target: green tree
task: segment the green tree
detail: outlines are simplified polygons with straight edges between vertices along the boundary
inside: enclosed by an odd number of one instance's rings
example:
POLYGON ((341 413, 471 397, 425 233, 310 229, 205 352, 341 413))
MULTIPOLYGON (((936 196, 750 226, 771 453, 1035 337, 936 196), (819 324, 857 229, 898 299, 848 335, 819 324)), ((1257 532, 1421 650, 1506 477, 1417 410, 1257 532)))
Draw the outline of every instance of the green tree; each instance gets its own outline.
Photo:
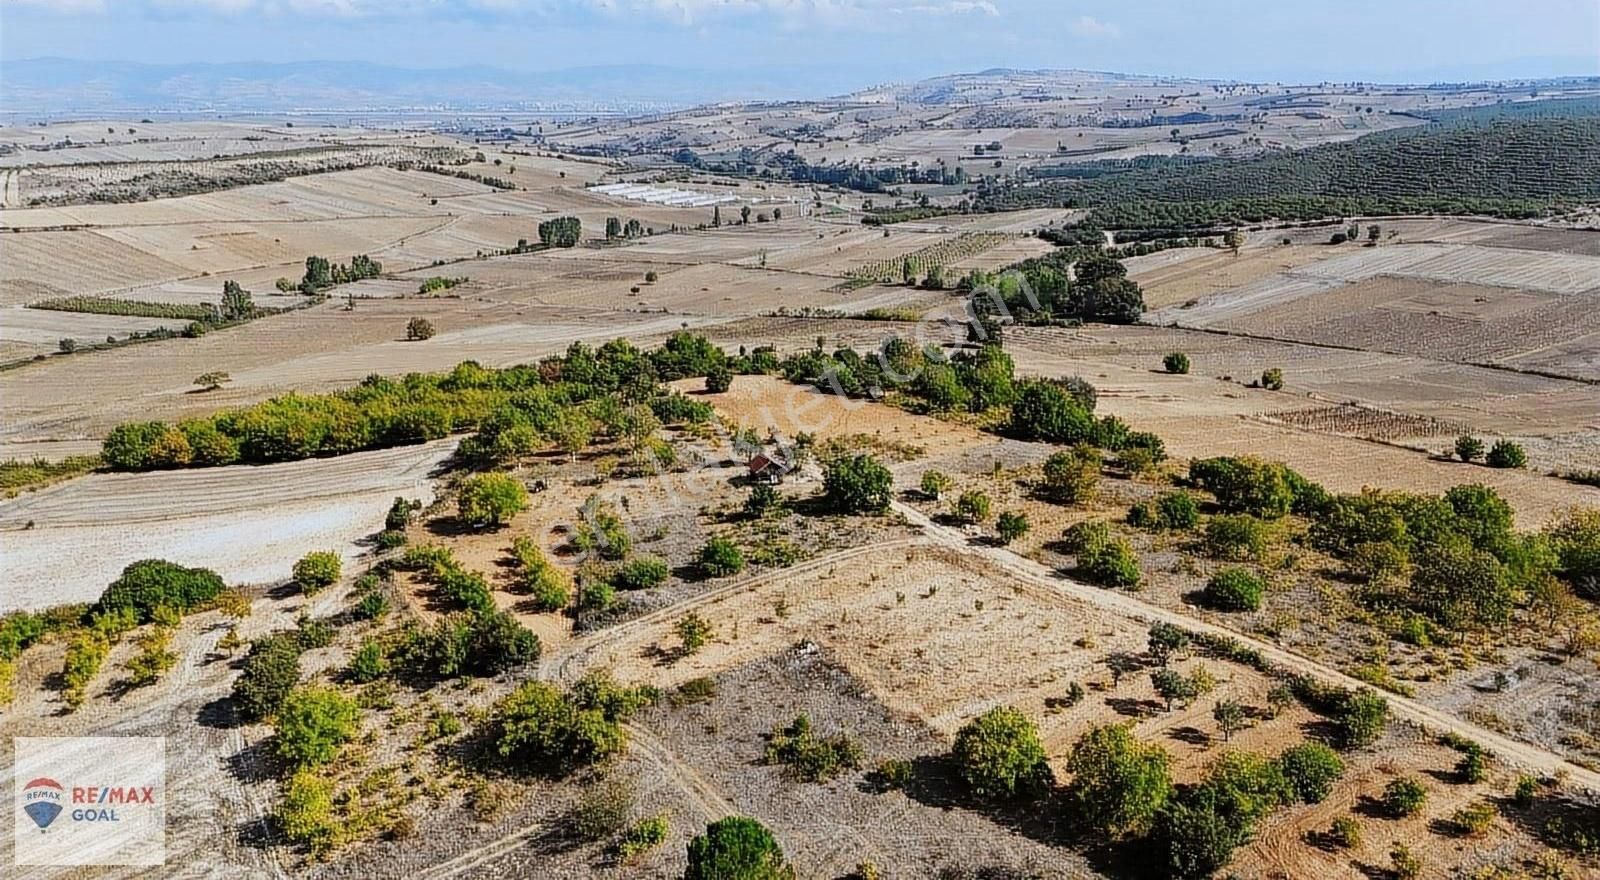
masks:
POLYGON ((651 556, 638 556, 628 561, 617 569, 613 581, 619 589, 628 590, 648 589, 657 586, 667 578, 670 573, 667 563, 659 558, 651 556))
POLYGON ((297 683, 300 675, 299 661, 301 650, 300 642, 293 632, 282 632, 254 641, 232 688, 232 699, 242 715, 248 720, 261 720, 274 714, 297 683))
POLYGON ((996 528, 997 534, 1002 544, 1009 544, 1025 535, 1031 527, 1024 512, 1016 511, 1007 511, 1001 513, 997 519, 996 528))
POLYGON ((1388 706, 1386 700, 1371 690, 1364 689, 1343 696, 1334 708, 1333 718, 1337 744, 1346 749, 1361 748, 1372 744, 1382 735, 1386 728, 1388 717, 1388 706))
POLYGON ((255 307, 250 293, 242 288, 237 281, 229 280, 224 282, 222 297, 218 311, 221 318, 226 321, 246 320, 255 316, 255 307))
POLYGON ((683 880, 794 880, 794 870, 786 863, 781 849, 770 831, 753 818, 730 816, 711 823, 702 834, 694 838, 688 845, 688 863, 683 880))
POLYGON ((1472 462, 1482 458, 1485 452, 1485 447, 1482 441, 1476 437, 1469 435, 1462 435, 1455 440, 1454 450, 1457 457, 1464 462, 1472 462))
POLYGON ((331 551, 312 551, 296 562, 293 568, 293 581, 304 595, 310 596, 337 582, 340 576, 342 562, 338 553, 331 551))
POLYGON ((1065 795, 1070 808, 1068 815, 1075 816, 1088 830, 1117 837, 1134 836, 1146 833, 1173 792, 1167 753, 1158 745, 1140 743, 1128 725, 1094 726, 1081 736, 1068 758, 1067 769, 1073 776, 1065 795))
POLYGON ((279 825, 288 839, 294 843, 306 847, 314 854, 324 853, 331 848, 339 833, 339 825, 333 817, 334 782, 328 775, 314 768, 306 767, 295 771, 285 785, 283 797, 276 811, 279 825))
POLYGON ((1043 465, 1043 488, 1046 495, 1054 502, 1064 504, 1087 504, 1094 501, 1098 494, 1101 466, 1100 451, 1081 443, 1071 451, 1052 452, 1043 465))
POLYGON ((1472 626, 1497 626, 1508 622, 1517 596, 1500 562, 1490 553, 1475 549, 1465 542, 1449 542, 1429 548, 1416 564, 1410 594, 1417 609, 1445 627, 1456 628, 1472 626))
POLYGON ((1232 734, 1244 728, 1247 723, 1244 707, 1238 701, 1230 699, 1221 699, 1214 705, 1212 715, 1224 737, 1225 742, 1231 740, 1232 734))
POLYGON ((473 475, 463 482, 458 496, 458 513, 461 520, 474 527, 502 526, 527 507, 528 494, 521 482, 508 474, 498 473, 488 473, 473 475))
POLYGON ((731 576, 743 570, 746 562, 743 552, 735 542, 724 536, 713 536, 698 551, 696 559, 697 567, 706 578, 715 578, 731 576))
POLYGON ((733 372, 725 365, 717 365, 708 370, 705 377, 705 391, 712 393, 724 393, 730 389, 733 381, 733 372))
POLYGON ((1283 389, 1284 385, 1283 371, 1279 368, 1269 368, 1263 372, 1260 381, 1261 388, 1271 391, 1279 391, 1283 389))
POLYGON ((1219 571, 1210 578, 1202 593, 1203 600, 1209 607, 1223 611, 1254 611, 1259 609, 1265 585, 1261 578, 1248 570, 1240 568, 1227 568, 1219 571))
POLYGON ((1185 631, 1171 623, 1159 622, 1149 628, 1147 642, 1148 653, 1163 667, 1176 655, 1182 652, 1188 647, 1190 639, 1185 631))
POLYGON ((679 637, 683 655, 689 655, 696 653, 715 636, 715 629, 712 623, 697 613, 690 612, 678 620, 674 627, 676 633, 679 637))
POLYGON ((939 500, 943 494, 949 490, 953 483, 950 477, 939 471, 930 469, 924 472, 920 479, 920 490, 925 497, 934 500, 939 500))
POLYGON ((974 793, 984 798, 1006 798, 1039 793, 1050 784, 1051 776, 1044 749, 1034 723, 1018 709, 1008 706, 998 706, 970 721, 957 732, 952 757, 963 779, 974 793))
POLYGON ((436 333, 435 327, 429 320, 419 317, 412 317, 406 325, 405 338, 409 341, 424 341, 433 337, 436 333))
POLYGON ((157 609, 163 607, 185 612, 223 593, 225 585, 220 576, 209 569, 184 567, 167 561, 150 559, 137 561, 126 566, 119 577, 106 588, 92 610, 98 612, 117 611, 124 608, 131 609, 140 622, 149 622, 157 609))
POLYGON ((1163 363, 1166 372, 1173 374, 1188 374, 1191 366, 1189 357, 1184 352, 1172 352, 1164 356, 1163 363))
POLYGON ((1164 667, 1152 673, 1151 678, 1155 691, 1166 702, 1166 711, 1172 711, 1174 702, 1178 702, 1185 707, 1199 695, 1193 679, 1169 667, 1164 667))
POLYGON ((321 687, 306 687, 294 690, 287 695, 277 713, 274 723, 277 735, 276 750, 279 756, 293 764, 303 766, 325 764, 336 756, 340 747, 353 738, 358 731, 360 722, 359 711, 355 703, 332 689, 321 687))
POLYGON ((1427 796, 1426 789, 1417 780, 1407 777, 1393 779, 1385 788, 1381 801, 1385 811, 1394 818, 1403 818, 1419 812, 1425 803, 1427 796))
POLYGON ((1309 804, 1320 803, 1331 792, 1333 785, 1344 771, 1344 765, 1337 753, 1323 743, 1307 742, 1288 748, 1278 759, 1285 776, 1298 799, 1309 804))
POLYGON ((824 475, 824 490, 826 503, 834 510, 845 513, 876 513, 885 510, 889 503, 892 484, 892 473, 870 454, 837 457, 826 465, 824 475))
POLYGON ((1489 451, 1485 459, 1487 465, 1496 468, 1505 468, 1518 469, 1527 467, 1527 455, 1522 446, 1514 442, 1503 439, 1496 442, 1489 451))
POLYGON ((1009 432, 1020 439, 1060 443, 1086 442, 1093 438, 1095 426, 1091 407, 1087 407, 1060 383, 1034 380, 1019 383, 1018 397, 1012 408, 1009 432))
POLYGON ((976 490, 971 490, 961 494, 954 506, 956 515, 965 522, 969 524, 978 524, 987 520, 991 511, 991 503, 989 497, 983 492, 976 490))
POLYGON ((743 508, 745 515, 754 519, 760 519, 783 506, 783 498, 771 484, 759 483, 752 487, 750 493, 746 498, 743 508))

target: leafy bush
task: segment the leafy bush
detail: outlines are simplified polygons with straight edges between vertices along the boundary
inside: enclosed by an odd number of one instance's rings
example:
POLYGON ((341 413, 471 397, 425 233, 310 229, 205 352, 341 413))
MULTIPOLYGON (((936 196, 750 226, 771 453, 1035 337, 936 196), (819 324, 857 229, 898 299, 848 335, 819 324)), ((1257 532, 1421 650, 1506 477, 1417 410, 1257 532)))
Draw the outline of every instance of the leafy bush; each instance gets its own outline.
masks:
POLYGON ((715 633, 714 626, 707 620, 696 612, 690 612, 678 620, 675 626, 675 631, 680 640, 683 652, 685 655, 695 653, 712 639, 715 633))
POLYGON ((293 580, 303 594, 310 596, 335 583, 340 577, 342 560, 336 552, 328 551, 312 551, 296 562, 293 568, 293 580))
POLYGON ((957 517, 969 524, 978 524, 988 519, 991 509, 991 501, 985 493, 975 490, 971 490, 962 493, 955 503, 954 507, 957 517))
POLYGON ((1509 468, 1518 469, 1527 467, 1527 455, 1522 446, 1514 442, 1502 439, 1496 442, 1487 454, 1485 461, 1488 466, 1496 468, 1509 468))
POLYGON ((520 481, 507 474, 490 473, 471 476, 462 484, 458 500, 459 518, 473 527, 502 526, 518 513, 526 508, 528 501, 527 491, 520 481))
POLYGON ((1187 374, 1190 370, 1190 358, 1182 352, 1173 352, 1166 355, 1163 359, 1163 365, 1166 372, 1173 374, 1187 374))
POLYGON ((597 841, 611 837, 625 829, 636 799, 636 790, 632 778, 617 774, 612 774, 584 788, 574 812, 574 822, 579 836, 584 840, 597 841))
POLYGON ((1410 778, 1403 777, 1392 780, 1385 788, 1381 800, 1385 812, 1394 818, 1403 818, 1419 812, 1426 802, 1427 792, 1420 782, 1410 778))
POLYGON ((63 696, 70 710, 77 710, 87 699, 87 688, 109 655, 111 647, 110 641, 98 632, 84 631, 74 636, 68 643, 63 666, 62 679, 64 685, 63 696))
POLYGON ((519 536, 513 540, 512 553, 518 563, 522 587, 532 593, 537 610, 544 612, 559 611, 569 604, 571 597, 571 579, 569 575, 550 561, 539 546, 526 536, 519 536))
POLYGON ((373 639, 366 639, 352 656, 349 668, 350 678, 359 683, 369 683, 387 675, 390 669, 386 651, 382 643, 373 639))
POLYGON ((824 490, 826 502, 831 509, 844 513, 875 513, 883 511, 889 505, 892 476, 889 470, 872 456, 863 454, 837 458, 827 463, 824 475, 824 490))
POLYGON ((1544 531, 1557 557, 1557 571, 1562 578, 1575 585, 1586 585, 1591 594, 1600 589, 1600 508, 1583 508, 1575 507, 1561 513, 1544 531))
POLYGON ((1100 453, 1092 447, 1081 445, 1072 450, 1053 453, 1046 460, 1043 466, 1043 487, 1045 495, 1057 504, 1088 504, 1097 497, 1102 463, 1100 453))
POLYGON ((1017 708, 998 706, 970 721, 957 732, 952 757, 962 778, 976 795, 987 798, 1008 798, 1039 793, 1051 783, 1051 773, 1035 724, 1017 708))
POLYGON ((1267 529, 1264 523, 1249 514, 1218 515, 1211 518, 1204 527, 1203 544, 1208 555, 1218 559, 1240 561, 1261 561, 1266 557, 1268 545, 1267 529))
POLYGON ((817 736, 808 716, 801 713, 790 725, 774 728, 769 736, 765 754, 766 764, 783 764, 794 778, 808 782, 821 782, 829 780, 845 770, 858 768, 861 758, 861 748, 847 735, 842 733, 827 737, 817 736))
POLYGON ((184 567, 167 561, 150 559, 134 562, 125 567, 119 578, 107 587, 94 607, 95 611, 114 611, 124 608, 132 608, 141 622, 148 622, 157 607, 166 607, 185 612, 216 597, 226 587, 219 575, 207 569, 184 567))
POLYGON ((1332 824, 1329 836, 1335 844, 1346 849, 1350 849, 1360 846, 1362 839, 1360 824, 1353 818, 1346 815, 1335 820, 1332 824))
POLYGON ((419 317, 413 317, 406 323, 405 338, 409 341, 424 341, 432 338, 437 333, 430 320, 419 317))
POLYGON ((1337 700, 1332 715, 1338 744, 1345 749, 1362 748, 1375 742, 1383 733, 1387 726, 1388 714, 1387 700, 1372 691, 1364 690, 1344 694, 1337 700))
POLYGON ((563 775, 573 770, 602 762, 620 753, 627 745, 627 735, 615 715, 609 716, 600 708, 581 708, 554 687, 544 682, 528 681, 496 704, 493 715, 495 751, 517 770, 524 773, 563 775))
POLYGON ((1453 831, 1460 836, 1477 838, 1486 835, 1498 814, 1498 810, 1492 803, 1478 802, 1458 809, 1450 816, 1449 823, 1453 831))
POLYGON ((1025 514, 1019 511, 1008 511, 1000 514, 996 523, 996 532, 1002 544, 1009 544, 1025 535, 1030 530, 1030 525, 1025 514))
POLYGON ((924 472, 920 479, 919 488, 924 496, 933 500, 937 500, 952 487, 952 481, 949 476, 939 471, 930 469, 924 472))
POLYGON ((1127 541, 1119 538, 1111 540, 1099 547, 1091 554, 1078 556, 1079 571, 1090 581, 1103 586, 1127 589, 1136 588, 1142 580, 1136 553, 1127 541))
POLYGON ((1223 611, 1257 611, 1266 586, 1259 576, 1245 569, 1237 568, 1227 568, 1219 571, 1210 578, 1202 593, 1203 601, 1211 608, 1223 611))
POLYGON ((712 393, 724 393, 730 389, 733 381, 733 373, 726 365, 717 365, 709 369, 705 375, 705 391, 712 393))
POLYGON ((1246 456, 1199 459, 1190 462, 1189 479, 1196 485, 1213 493, 1223 511, 1229 513, 1245 513, 1264 519, 1274 519, 1289 513, 1297 501, 1297 486, 1309 488, 1311 484, 1282 464, 1246 456))
POLYGON ((663 813, 640 820, 628 829, 617 845, 618 858, 625 864, 631 863, 639 857, 663 844, 670 834, 670 822, 668 816, 663 813))
POLYGON ((1334 751, 1321 743, 1309 742, 1288 748, 1278 759, 1283 773, 1298 799, 1309 804, 1320 803, 1331 792, 1333 785, 1344 771, 1344 764, 1334 751))
POLYGON ((243 663, 241 673, 232 686, 232 701, 247 720, 258 720, 274 715, 297 683, 300 675, 299 660, 302 649, 300 641, 294 632, 279 632, 253 642, 249 653, 243 663))
POLYGON ((1199 510, 1193 496, 1184 491, 1174 491, 1160 494, 1155 498, 1155 508, 1160 526, 1169 529, 1190 529, 1198 522, 1199 510))
POLYGON ((443 677, 466 675, 489 676, 529 663, 537 659, 542 647, 537 635, 523 627, 514 617, 502 611, 488 610, 449 614, 437 620, 431 629, 411 631, 400 651, 407 663, 418 673, 443 677))
POLYGON ((293 690, 286 696, 277 712, 274 724, 277 733, 276 752, 282 758, 298 766, 322 765, 333 759, 342 745, 352 739, 359 729, 359 710, 353 702, 330 688, 307 687, 293 690))
POLYGON ((1476 437, 1469 435, 1462 435, 1455 440, 1454 449, 1455 455, 1463 462, 1473 462, 1483 457, 1485 453, 1485 447, 1482 441, 1476 437))
POLYGON ((711 822, 704 833, 694 838, 688 846, 688 862, 683 880, 793 880, 795 873, 786 863, 781 850, 772 834, 756 820, 738 815, 711 822))
POLYGON ((339 833, 339 825, 333 816, 334 783, 329 776, 313 768, 303 768, 294 772, 284 787, 284 794, 276 812, 279 827, 291 842, 307 848, 314 854, 321 854, 331 849, 339 833))
POLYGON ((727 577, 738 573, 744 569, 746 562, 743 552, 738 545, 725 536, 712 536, 699 550, 696 557, 696 563, 703 576, 710 578, 727 577))
POLYGON ((1167 753, 1158 745, 1139 742, 1128 725, 1094 726, 1079 738, 1067 760, 1067 769, 1073 776, 1065 794, 1073 816, 1088 830, 1116 837, 1132 836, 1146 833, 1173 793, 1167 753))
POLYGON ((667 563, 658 557, 648 556, 638 556, 618 567, 612 579, 615 586, 623 590, 638 590, 656 587, 666 579, 670 573, 667 563))
POLYGON ((1261 388, 1271 391, 1280 391, 1284 386, 1284 380, 1281 368, 1269 368, 1263 372, 1260 381, 1261 388))

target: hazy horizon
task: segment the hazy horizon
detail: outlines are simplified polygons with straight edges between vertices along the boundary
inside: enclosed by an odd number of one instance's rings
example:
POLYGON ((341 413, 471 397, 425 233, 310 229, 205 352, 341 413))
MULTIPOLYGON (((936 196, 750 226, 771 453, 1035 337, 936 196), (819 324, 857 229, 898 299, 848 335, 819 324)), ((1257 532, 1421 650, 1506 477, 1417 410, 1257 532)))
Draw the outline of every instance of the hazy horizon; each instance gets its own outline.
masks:
POLYGON ((363 62, 416 71, 483 65, 524 74, 634 64, 690 69, 737 78, 760 70, 813 71, 824 91, 994 68, 1095 70, 1146 75, 1267 82, 1359 81, 1397 83, 1522 79, 1600 75, 1600 5, 1589 0, 1533 0, 1514 6, 1484 0, 1383 2, 1359 0, 1328 6, 1289 5, 1250 0, 1193 5, 1164 2, 1049 2, 1045 0, 391 0, 0 0, 0 59, 6 64, 41 58, 148 64, 363 62))

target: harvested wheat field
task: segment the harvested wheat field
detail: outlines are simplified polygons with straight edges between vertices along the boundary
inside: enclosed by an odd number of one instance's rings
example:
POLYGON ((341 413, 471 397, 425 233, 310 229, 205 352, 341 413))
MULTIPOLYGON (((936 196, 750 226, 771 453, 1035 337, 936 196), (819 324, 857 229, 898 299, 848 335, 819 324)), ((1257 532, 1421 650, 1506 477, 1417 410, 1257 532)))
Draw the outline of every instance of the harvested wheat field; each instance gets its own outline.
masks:
POLYGON ((128 563, 153 557, 212 567, 232 583, 255 584, 279 582, 308 547, 332 549, 351 560, 360 552, 355 542, 381 529, 384 511, 396 495, 430 500, 433 471, 452 453, 454 440, 416 446, 258 467, 245 466, 142 474, 98 474, 0 503, 0 529, 8 543, 1 580, 10 585, 4 605, 7 611, 94 600, 128 563), (72 547, 96 546, 92 560, 73 552, 72 547), (181 515, 175 516, 170 503, 183 498, 181 515))

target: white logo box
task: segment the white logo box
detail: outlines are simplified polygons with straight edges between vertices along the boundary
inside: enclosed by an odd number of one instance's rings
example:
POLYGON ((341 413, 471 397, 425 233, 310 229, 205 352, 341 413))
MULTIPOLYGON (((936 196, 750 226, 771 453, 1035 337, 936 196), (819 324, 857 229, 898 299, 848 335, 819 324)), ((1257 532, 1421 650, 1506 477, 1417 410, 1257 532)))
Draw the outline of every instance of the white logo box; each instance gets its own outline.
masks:
POLYGON ((15 737, 13 765, 14 859, 15 865, 56 866, 99 865, 154 866, 165 863, 165 739, 160 737, 15 737))

